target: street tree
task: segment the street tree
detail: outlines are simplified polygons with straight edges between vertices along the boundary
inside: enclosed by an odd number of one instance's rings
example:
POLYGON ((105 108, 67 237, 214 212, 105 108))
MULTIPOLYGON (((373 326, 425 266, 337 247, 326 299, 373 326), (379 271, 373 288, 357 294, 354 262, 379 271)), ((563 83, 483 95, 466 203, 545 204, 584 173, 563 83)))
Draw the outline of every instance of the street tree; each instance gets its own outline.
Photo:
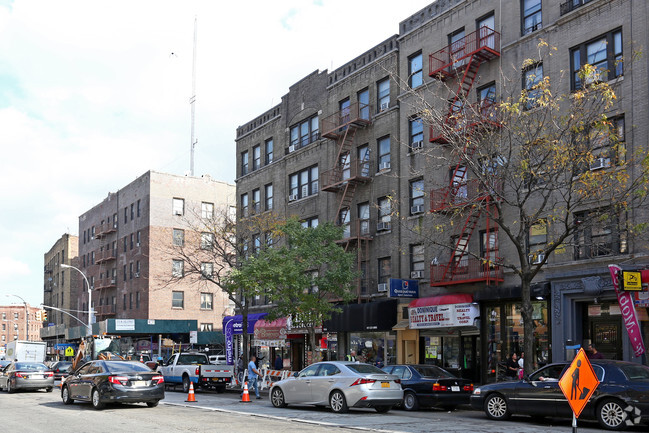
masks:
POLYGON ((335 312, 341 309, 335 304, 349 302, 354 297, 352 284, 357 275, 354 269, 354 254, 347 252, 338 242, 342 237, 344 229, 328 221, 312 228, 303 227, 297 219, 291 218, 276 228, 273 247, 263 249, 240 268, 239 281, 244 281, 267 295, 273 308, 269 312, 268 319, 272 320, 279 317, 291 318, 292 325, 307 329, 310 344, 314 354, 314 361, 320 360, 316 342, 316 329, 335 312))
MULTIPOLYGON (((399 78, 411 104, 410 110, 440 137, 429 152, 422 151, 432 188, 430 213, 417 219, 400 217, 401 224, 434 251, 433 267, 448 277, 460 272, 469 257, 479 261, 481 272, 488 274, 501 267, 510 271, 517 277, 521 290, 521 312, 524 329, 525 372, 533 369, 534 327, 531 288, 533 282, 553 255, 560 260, 576 260, 626 253, 633 238, 645 225, 632 215, 645 200, 649 176, 647 149, 625 141, 624 119, 616 93, 623 80, 609 81, 606 66, 585 65, 576 73, 574 90, 568 92, 562 76, 553 81, 542 73, 541 63, 555 51, 541 40, 537 57, 525 60, 508 78, 506 71, 501 71, 502 98, 490 94, 477 104, 468 104, 465 94, 454 92, 457 81, 432 84, 429 92, 410 89, 399 78), (499 242, 487 232, 484 251, 478 254, 468 247, 473 228, 486 218, 492 223, 491 233, 499 233, 499 242), (521 66, 526 80, 521 92, 521 66)), ((607 65, 619 76, 631 63, 623 64, 607 65)), ((458 61, 455 66, 458 78, 470 66, 458 61)))

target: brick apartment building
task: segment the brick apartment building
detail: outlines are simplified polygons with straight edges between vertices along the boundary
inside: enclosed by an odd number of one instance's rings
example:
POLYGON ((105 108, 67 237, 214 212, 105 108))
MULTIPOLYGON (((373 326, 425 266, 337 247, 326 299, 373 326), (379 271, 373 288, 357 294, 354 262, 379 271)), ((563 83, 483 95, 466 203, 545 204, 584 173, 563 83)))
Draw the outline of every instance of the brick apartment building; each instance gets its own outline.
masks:
MULTIPOLYGON (((97 322, 112 319, 196 320, 200 331, 217 331, 224 316, 232 312, 229 300, 223 292, 193 276, 175 281, 170 277, 184 266, 173 254, 173 243, 182 237, 186 242, 194 238, 190 232, 200 219, 210 217, 215 213, 234 204, 234 186, 224 182, 216 181, 205 175, 201 177, 180 176, 150 171, 114 193, 110 194, 100 203, 81 215, 79 219, 79 267, 88 278, 92 291, 92 307, 95 312, 97 322)), ((76 309, 87 311, 87 298, 84 291, 78 298, 76 309)))
POLYGON ((41 341, 40 334, 40 330, 42 327, 42 323, 37 317, 38 312, 40 312, 40 307, 34 307, 22 305, 0 305, 0 355, 4 354, 4 349, 8 341, 18 340, 41 341), (28 327, 28 333, 25 331, 28 327), (26 311, 28 315, 26 318, 26 311))
MULTIPOLYGON (((437 131, 425 127, 419 117, 420 99, 443 99, 437 54, 450 52, 460 60, 452 66, 467 72, 447 82, 450 87, 461 86, 469 103, 496 100, 504 93, 504 73, 519 70, 522 90, 531 69, 520 69, 524 59, 535 56, 540 38, 556 48, 556 54, 534 67, 532 73, 557 79, 566 71, 576 71, 584 62, 609 62, 609 79, 622 84, 612 116, 629 152, 647 142, 647 110, 647 65, 641 61, 624 74, 614 66, 616 60, 649 46, 644 24, 648 16, 643 3, 626 0, 514 0, 503 2, 484 0, 438 0, 399 23, 399 34, 390 37, 333 71, 316 71, 291 85, 279 104, 237 128, 237 207, 240 220, 264 211, 297 216, 308 226, 331 220, 345 227, 343 243, 356 251, 360 275, 356 290, 357 302, 325 324, 322 335, 328 339, 329 356, 341 358, 351 350, 370 362, 435 363, 481 382, 495 379, 496 364, 521 345, 520 288, 514 275, 500 268, 464 276, 449 271, 449 257, 427 246, 408 226, 430 224, 431 198, 459 172, 452 167, 434 167, 427 155, 447 152, 437 131), (468 305, 475 322, 467 326, 415 328, 408 322, 408 307, 468 305), (405 282, 418 288, 417 299, 387 297, 405 282), (406 221, 394 221, 395 210, 406 221)), ((617 261, 645 265, 648 259, 642 243, 627 239, 624 231, 601 226, 600 241, 610 247, 595 254, 581 254, 585 248, 566 249, 549 257, 533 288, 535 328, 534 363, 539 364, 565 359, 565 341, 593 342, 611 358, 634 360, 606 265, 617 261)), ((498 245, 497 232, 482 219, 476 222, 475 234, 457 233, 470 250, 505 256, 516 254, 506 241, 498 245)), ((645 333, 649 330, 646 305, 639 301, 637 309, 645 333)), ((575 87, 575 74, 562 82, 560 92, 568 93, 575 87)), ((628 226, 645 221, 642 211, 629 215, 628 226)), ((260 312, 272 307, 259 298, 252 310, 260 312)), ((531 234, 541 243, 547 234, 541 232, 531 234)), ((298 338, 291 340, 291 346, 305 343, 298 338)), ((472 258, 464 257, 469 270, 472 258)))
MULTIPOLYGON (((58 239, 49 251, 44 254, 44 288, 43 301, 44 305, 57 308, 66 312, 58 311, 51 308, 46 308, 47 314, 46 327, 54 327, 62 334, 64 329, 73 326, 80 326, 79 321, 73 318, 79 316, 78 311, 71 311, 77 309, 77 303, 82 285, 81 277, 76 271, 61 267, 62 264, 78 267, 78 236, 67 234, 58 239)), ((57 331, 49 330, 55 333, 57 331)))

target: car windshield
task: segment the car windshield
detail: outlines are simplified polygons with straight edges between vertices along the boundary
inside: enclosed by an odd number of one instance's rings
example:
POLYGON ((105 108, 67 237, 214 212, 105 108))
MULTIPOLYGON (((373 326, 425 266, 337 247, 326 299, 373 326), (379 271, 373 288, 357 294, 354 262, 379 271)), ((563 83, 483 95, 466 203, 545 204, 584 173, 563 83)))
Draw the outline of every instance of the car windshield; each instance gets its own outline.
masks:
POLYGON ((412 368, 414 368, 420 375, 424 377, 445 378, 455 378, 455 376, 443 369, 436 366, 416 366, 412 368))
POLYGON ((20 363, 16 363, 16 370, 19 371, 43 371, 47 370, 47 366, 41 363, 37 363, 19 362, 20 363))
POLYGON ((366 364, 347 364, 346 367, 355 372, 362 374, 385 374, 384 371, 372 365, 366 364))
POLYGON ((649 380, 649 367, 640 365, 621 365, 620 368, 630 381, 643 380, 649 380))
POLYGON ((106 365, 110 373, 115 373, 138 372, 151 372, 152 370, 144 364, 137 362, 107 362, 106 365))

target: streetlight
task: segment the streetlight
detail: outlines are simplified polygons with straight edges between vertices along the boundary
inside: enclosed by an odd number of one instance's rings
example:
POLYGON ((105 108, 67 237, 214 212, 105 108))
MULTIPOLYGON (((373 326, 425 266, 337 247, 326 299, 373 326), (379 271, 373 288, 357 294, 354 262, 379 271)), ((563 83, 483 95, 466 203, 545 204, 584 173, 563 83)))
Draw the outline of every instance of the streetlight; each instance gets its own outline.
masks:
POLYGON ((90 336, 92 335, 91 312, 92 314, 91 299, 91 288, 87 278, 85 274, 81 270, 76 267, 62 263, 59 265, 63 268, 70 268, 75 270, 79 272, 82 276, 85 281, 87 287, 88 295, 88 316, 87 325, 88 331, 87 335, 90 336))
POLYGON ((29 341, 29 313, 27 303, 23 298, 17 295, 13 294, 6 294, 5 296, 9 297, 12 296, 19 298, 23 303, 25 308, 26 318, 26 336, 25 340, 29 341))

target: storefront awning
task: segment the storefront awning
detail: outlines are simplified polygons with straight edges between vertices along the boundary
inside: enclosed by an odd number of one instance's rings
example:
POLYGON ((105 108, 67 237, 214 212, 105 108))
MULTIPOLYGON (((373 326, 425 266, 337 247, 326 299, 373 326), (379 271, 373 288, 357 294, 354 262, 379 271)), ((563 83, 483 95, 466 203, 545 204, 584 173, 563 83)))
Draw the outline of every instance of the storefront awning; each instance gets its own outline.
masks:
POLYGON ((424 298, 416 299, 410 302, 408 306, 409 308, 430 306, 439 305, 473 303, 473 296, 470 294, 458 293, 456 294, 447 294, 424 298))
POLYGON ((361 304, 351 304, 342 306, 342 312, 332 314, 331 318, 323 322, 323 332, 352 332, 375 331, 390 331, 397 321, 397 311, 398 299, 387 299, 389 300, 378 301, 361 304))
POLYGON ((392 329, 395 330, 403 330, 408 329, 409 325, 409 321, 410 320, 406 319, 398 322, 392 329))
POLYGON ((285 340, 287 333, 287 318, 283 317, 272 321, 267 321, 263 319, 257 321, 254 326, 254 334, 255 340, 285 340))

